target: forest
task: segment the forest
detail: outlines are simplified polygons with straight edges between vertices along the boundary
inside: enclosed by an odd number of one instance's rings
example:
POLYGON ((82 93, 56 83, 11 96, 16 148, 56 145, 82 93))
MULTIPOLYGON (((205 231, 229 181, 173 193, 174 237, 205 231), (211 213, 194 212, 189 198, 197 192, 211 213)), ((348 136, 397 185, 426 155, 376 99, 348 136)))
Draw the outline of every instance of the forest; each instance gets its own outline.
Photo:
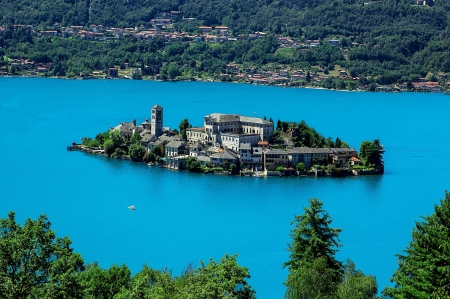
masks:
MULTIPOLYGON (((177 1, 133 0, 125 1, 103 0, 64 0, 51 1, 0 0, 0 24, 6 28, 0 39, 0 66, 6 66, 11 59, 27 59, 37 62, 51 62, 52 66, 48 76, 78 76, 80 72, 103 70, 126 63, 143 71, 137 76, 152 76, 159 73, 165 78, 183 77, 188 78, 215 78, 225 72, 227 63, 235 63, 243 68, 250 67, 266 70, 293 69, 300 68, 314 73, 331 71, 337 66, 346 70, 351 77, 359 79, 358 85, 374 83, 387 84, 414 82, 423 77, 432 82, 440 74, 450 73, 450 29, 448 25, 449 4, 444 1, 428 1, 426 5, 417 5, 415 1, 405 0, 370 1, 354 0, 279 1, 265 0, 237 1, 201 1, 183 0, 177 1), (143 25, 150 27, 151 19, 171 10, 180 11, 181 17, 174 21, 173 30, 197 33, 199 25, 228 26, 234 36, 262 31, 267 33, 267 37, 256 40, 240 40, 230 43, 192 43, 184 42, 166 43, 160 40, 141 41, 128 37, 112 42, 87 41, 76 38, 49 37, 35 38, 25 29, 13 30, 12 24, 32 24, 36 30, 54 29, 55 23, 61 26, 101 24, 112 27, 133 27, 143 25), (340 46, 335 48, 323 42, 316 48, 281 48, 275 36, 288 36, 300 41, 334 39, 339 40, 340 46), (185 22, 181 18, 196 18, 196 24, 185 22)), ((330 78, 321 83, 328 88, 354 88, 355 83, 330 78)), ((20 72, 19 68, 11 71, 20 72)))
MULTIPOLYGON (((208 263, 201 262, 199 267, 188 266, 179 276, 175 276, 169 269, 159 270, 144 264, 141 271, 133 275, 126 265, 113 265, 108 269, 103 269, 96 262, 89 264, 85 263, 81 254, 74 251, 69 237, 57 237, 48 218, 43 214, 37 220, 29 219, 22 225, 16 221, 14 212, 10 212, 6 218, 0 218, 0 299, 38 298, 125 298, 129 299, 168 298, 223 299, 227 298, 246 299, 256 298, 257 292, 249 285, 250 269, 238 265, 237 254, 225 255, 218 263, 211 258, 208 263)), ((450 193, 446 192, 445 198, 435 205, 433 213, 417 222, 412 231, 412 239, 402 254, 398 255, 399 265, 391 279, 395 286, 385 288, 379 297, 376 278, 359 271, 351 260, 339 261, 335 256, 341 246, 338 238, 343 229, 333 227, 331 217, 323 207, 324 203, 316 198, 310 199, 302 214, 294 215, 288 248, 289 256, 283 266, 289 269, 285 283, 285 298, 373 299, 380 298, 450 298, 450 282, 448 274, 450 270, 450 229, 448 225, 450 218, 450 193)))

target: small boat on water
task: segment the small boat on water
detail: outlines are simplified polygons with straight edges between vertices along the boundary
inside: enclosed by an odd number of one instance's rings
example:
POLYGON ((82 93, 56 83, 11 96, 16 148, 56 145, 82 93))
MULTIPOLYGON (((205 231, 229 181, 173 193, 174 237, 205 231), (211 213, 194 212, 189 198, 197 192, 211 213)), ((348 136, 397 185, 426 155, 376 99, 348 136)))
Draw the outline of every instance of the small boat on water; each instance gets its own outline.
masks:
POLYGON ((135 209, 136 208, 132 205, 128 207, 130 210, 134 211, 135 209))
POLYGON ((155 163, 154 162, 150 162, 146 164, 149 166, 155 166, 155 163))

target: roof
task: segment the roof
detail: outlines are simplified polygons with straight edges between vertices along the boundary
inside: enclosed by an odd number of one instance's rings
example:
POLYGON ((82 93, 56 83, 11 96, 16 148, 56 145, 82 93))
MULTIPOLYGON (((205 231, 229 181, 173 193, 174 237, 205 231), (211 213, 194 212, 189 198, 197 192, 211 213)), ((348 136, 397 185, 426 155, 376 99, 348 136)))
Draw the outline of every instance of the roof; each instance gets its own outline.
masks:
POLYGON ((195 141, 195 142, 189 145, 189 148, 197 148, 202 149, 206 147, 201 143, 199 141, 195 141))
POLYGON ((335 152, 342 153, 351 152, 355 152, 357 151, 353 148, 331 148, 329 149, 335 152))
POLYGON ((311 153, 311 152, 310 148, 306 147, 297 147, 292 149, 288 152, 291 154, 307 154, 311 153))
POLYGON ((356 162, 360 162, 361 160, 355 157, 351 157, 350 160, 356 162))
POLYGON ((237 114, 227 114, 217 113, 213 113, 208 115, 207 116, 206 114, 205 119, 210 119, 216 122, 227 122, 231 121, 248 122, 262 124, 273 124, 273 122, 268 121, 261 118, 242 116, 241 116, 237 114))
POLYGON ((200 131, 202 132, 206 129, 203 127, 196 127, 192 128, 188 128, 185 130, 190 131, 200 131))
POLYGON ((123 132, 128 133, 132 131, 135 127, 136 126, 132 123, 134 122, 123 122, 121 123, 113 129, 115 130, 119 130, 123 132))
POLYGON ((251 148, 251 144, 249 143, 241 143, 239 148, 241 149, 250 150, 251 148))
POLYGON ((198 156, 195 158, 199 161, 208 162, 210 162, 210 157, 208 156, 198 156))
POLYGON ((144 124, 150 124, 152 123, 148 122, 148 118, 146 118, 144 122, 141 123, 141 125, 144 124))
POLYGON ((156 139, 156 135, 152 134, 146 134, 140 137, 142 137, 141 139, 141 143, 147 143, 153 140, 154 142, 157 138, 156 139))
POLYGON ((334 152, 331 149, 327 148, 310 148, 311 152, 311 153, 315 154, 313 153, 331 154, 334 152))
POLYGON ((186 144, 186 142, 182 141, 173 141, 169 142, 166 146, 166 148, 171 147, 178 148, 182 146, 185 146, 186 144))
POLYGON ((290 153, 287 151, 282 150, 278 149, 269 149, 271 150, 267 150, 263 153, 268 154, 273 154, 286 155, 290 153))
POLYGON ((231 150, 226 149, 219 153, 215 153, 210 156, 212 158, 217 158, 227 160, 235 160, 237 157, 237 155, 230 151, 231 150))
POLYGON ((159 105, 157 104, 152 107, 153 108, 163 108, 159 105))

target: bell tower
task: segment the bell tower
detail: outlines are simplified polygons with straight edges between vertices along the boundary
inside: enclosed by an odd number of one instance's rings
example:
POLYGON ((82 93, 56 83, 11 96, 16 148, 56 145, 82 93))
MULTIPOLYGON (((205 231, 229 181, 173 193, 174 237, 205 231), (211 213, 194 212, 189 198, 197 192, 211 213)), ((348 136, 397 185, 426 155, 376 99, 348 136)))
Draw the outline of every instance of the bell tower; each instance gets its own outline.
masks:
POLYGON ((163 121, 163 109, 160 105, 156 105, 152 107, 151 112, 151 134, 153 134, 157 136, 158 137, 162 135, 163 121))

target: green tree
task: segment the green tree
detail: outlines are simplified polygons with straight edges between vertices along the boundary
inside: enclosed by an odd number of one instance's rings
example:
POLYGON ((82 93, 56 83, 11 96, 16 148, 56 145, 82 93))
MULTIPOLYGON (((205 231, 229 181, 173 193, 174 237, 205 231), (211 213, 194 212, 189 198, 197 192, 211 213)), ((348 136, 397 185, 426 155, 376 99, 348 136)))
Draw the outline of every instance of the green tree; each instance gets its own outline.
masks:
POLYGON ((303 162, 299 162, 296 166, 296 170, 301 172, 305 170, 305 164, 303 162))
POLYGON ((154 270, 145 265, 144 265, 143 269, 133 277, 126 287, 122 287, 119 293, 113 297, 116 299, 154 299, 152 298, 168 299, 177 298, 179 294, 177 289, 171 272, 154 270))
POLYGON ((142 146, 139 144, 132 144, 129 148, 129 155, 132 160, 136 162, 142 162, 143 160, 143 158, 146 153, 146 148, 142 146))
POLYGON ((118 130, 114 130, 110 131, 110 138, 113 142, 115 148, 120 147, 125 143, 125 141, 120 131, 118 130))
POLYGON ((156 157, 154 153, 152 152, 148 152, 144 155, 144 159, 143 157, 145 163, 151 163, 149 162, 154 163, 156 161, 156 157))
POLYGON ((189 123, 188 119, 185 118, 182 122, 181 120, 180 126, 179 124, 180 133, 182 137, 183 140, 187 140, 187 136, 186 129, 189 128, 189 123))
POLYGON ((163 153, 160 146, 156 146, 151 150, 151 154, 152 153, 157 157, 161 157, 165 155, 163 153))
POLYGON ((254 298, 254 292, 245 280, 251 277, 250 276, 248 269, 238 265, 237 260, 237 255, 225 255, 218 264, 212 258, 206 266, 201 261, 201 267, 193 272, 188 287, 189 298, 204 299, 216 298, 217 299, 227 299, 231 298, 240 299, 249 299, 254 298))
POLYGON ((186 167, 188 171, 193 172, 200 172, 200 162, 194 157, 190 157, 186 162, 186 167))
POLYGON ((305 79, 305 80, 308 84, 311 80, 311 76, 309 71, 307 71, 305 79))
POLYGON ((360 150, 360 156, 362 159, 365 165, 374 165, 382 170, 383 168, 383 164, 382 155, 384 152, 383 147, 378 139, 376 139, 372 142, 368 141, 364 141, 361 143, 360 150))
POLYGON ((444 199, 440 201, 440 205, 434 205, 434 213, 424 218, 422 222, 417 222, 412 231, 412 239, 406 249, 404 255, 397 255, 399 265, 390 281, 395 282, 395 287, 388 287, 382 293, 393 298, 415 298, 419 299, 432 298, 450 298, 450 193, 446 190, 444 199))
POLYGON ((372 299, 376 298, 377 292, 377 283, 375 277, 370 275, 366 275, 361 271, 356 269, 355 264, 351 260, 347 260, 346 264, 344 266, 343 271, 342 282, 338 285, 336 294, 338 299, 346 299, 350 298, 355 299, 372 299))
POLYGON ((290 260, 284 263, 284 267, 288 267, 291 274, 298 269, 312 265, 316 259, 321 258, 325 260, 327 268, 331 269, 335 275, 334 282, 340 280, 342 265, 343 264, 335 259, 335 254, 340 246, 338 236, 342 230, 338 228, 330 228, 332 220, 328 214, 323 208, 323 204, 319 199, 315 198, 309 200, 309 207, 304 208, 304 214, 297 216, 296 214, 291 224, 296 225, 291 232, 292 243, 288 245, 289 256, 290 260))
POLYGON ((83 289, 83 298, 88 299, 106 299, 113 298, 123 287, 127 287, 131 279, 131 273, 128 267, 125 265, 120 266, 114 265, 107 270, 103 269, 96 263, 86 266, 86 270, 80 273, 78 278, 83 289))
POLYGON ((114 152, 111 156, 113 158, 120 158, 124 155, 126 154, 125 151, 120 148, 116 148, 114 152))
POLYGON ((131 136, 130 140, 130 144, 140 144, 140 142, 142 138, 140 135, 141 134, 135 133, 131 136))
MULTIPOLYGON (((295 270, 290 273, 286 282, 287 290, 285 296, 286 299, 335 299, 336 274, 332 269, 328 268, 327 262, 325 258, 318 258, 313 260, 311 264, 307 265, 306 264, 295 270)), ((346 299, 352 298, 350 296, 346 299)))
POLYGON ((114 146, 114 142, 110 139, 106 139, 103 145, 103 146, 105 153, 110 157, 114 152, 116 147, 114 146))
POLYGON ((77 279, 77 273, 83 270, 83 258, 70 248, 71 242, 68 237, 58 238, 50 228, 51 224, 43 214, 36 220, 27 219, 23 227, 15 221, 15 213, 11 211, 6 219, 0 218, 0 298, 16 299, 25 298, 81 298, 81 288, 77 279))

